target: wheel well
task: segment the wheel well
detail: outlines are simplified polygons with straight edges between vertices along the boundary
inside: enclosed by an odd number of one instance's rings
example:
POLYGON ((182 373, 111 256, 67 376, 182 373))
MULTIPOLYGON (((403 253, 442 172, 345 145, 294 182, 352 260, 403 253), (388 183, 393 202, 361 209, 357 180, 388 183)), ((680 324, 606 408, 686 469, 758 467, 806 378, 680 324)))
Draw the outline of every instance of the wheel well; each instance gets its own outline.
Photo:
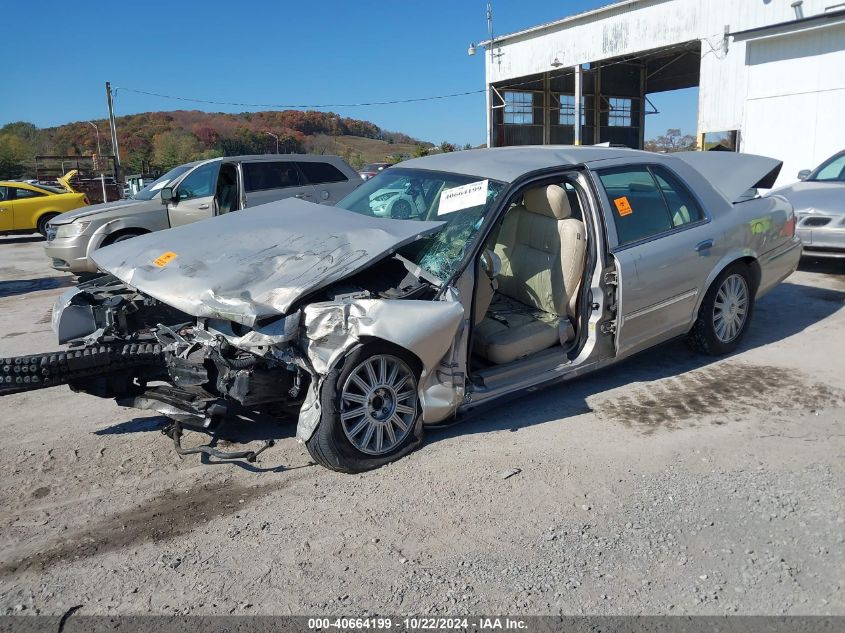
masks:
POLYGON ((747 267, 751 273, 755 293, 760 284, 762 272, 758 260, 750 256, 746 256, 732 262, 728 266, 736 262, 743 262, 747 267))
POLYGON ((377 342, 390 347, 408 356, 413 363, 412 369, 416 372, 418 378, 421 374, 423 369, 423 364, 419 357, 412 351, 382 338, 371 336, 361 336, 359 339, 360 344, 364 345, 365 344, 377 342))
POLYGON ((40 228, 43 224, 62 213, 58 211, 48 211, 43 213, 37 218, 36 223, 36 228, 40 228))
POLYGON ((103 246, 108 245, 112 243, 118 238, 122 236, 130 234, 139 235, 145 234, 151 232, 141 228, 125 228, 114 232, 108 235, 102 244, 103 246))

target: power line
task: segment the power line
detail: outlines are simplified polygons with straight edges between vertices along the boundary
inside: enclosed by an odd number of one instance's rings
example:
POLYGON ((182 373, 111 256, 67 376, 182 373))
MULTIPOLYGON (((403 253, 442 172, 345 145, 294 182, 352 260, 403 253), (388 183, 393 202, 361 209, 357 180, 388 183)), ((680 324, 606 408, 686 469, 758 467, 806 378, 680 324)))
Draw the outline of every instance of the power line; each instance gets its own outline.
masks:
POLYGON ((273 104, 233 102, 201 99, 163 94, 124 87, 116 87, 114 91, 121 90, 138 94, 166 99, 197 103, 243 107, 249 107, 303 109, 309 108, 316 109, 389 105, 438 100, 484 93, 484 89, 432 96, 384 101, 352 103, 318 104, 273 104))
MULTIPOLYGON (((485 93, 487 88, 446 94, 422 97, 381 101, 376 101, 352 103, 316 104, 277 104, 232 102, 171 95, 125 87, 114 87, 113 92, 120 90, 137 94, 165 99, 187 102, 226 106, 283 109, 319 109, 357 107, 403 104, 439 100, 485 93)), ((604 63, 597 62, 602 69, 619 64, 631 63, 641 59, 654 56, 656 52, 667 52, 681 48, 688 48, 690 43, 685 42, 630 56, 621 56, 618 60, 604 63)), ((515 88, 534 83, 540 80, 540 77, 514 82, 504 81, 505 85, 499 87, 506 88, 515 88)), ((566 75, 571 72, 571 67, 549 72, 549 77, 554 78, 566 75)), ((717 33, 702 39, 713 49, 713 45, 709 41, 709 37, 715 37, 723 34, 717 33)), ((705 55, 716 51, 710 50, 705 55)))

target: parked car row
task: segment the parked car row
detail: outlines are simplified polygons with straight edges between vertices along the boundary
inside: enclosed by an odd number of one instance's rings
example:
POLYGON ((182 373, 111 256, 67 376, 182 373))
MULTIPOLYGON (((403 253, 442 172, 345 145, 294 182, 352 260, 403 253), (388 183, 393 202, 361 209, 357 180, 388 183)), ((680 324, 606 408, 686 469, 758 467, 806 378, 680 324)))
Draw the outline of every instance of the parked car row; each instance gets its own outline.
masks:
MULTIPOLYGON (((332 204, 359 184, 348 164, 338 157, 278 155, 219 158, 179 166, 123 201, 91 206, 87 196, 74 190, 67 181, 60 179, 61 188, 30 181, 0 182, 0 234, 39 232, 47 238, 45 250, 57 270, 75 273, 96 272, 91 255, 97 248, 151 232, 290 196, 332 204)), ((829 158, 816 168, 799 171, 799 182, 770 191, 767 195, 782 195, 791 201, 797 213, 797 233, 805 248, 805 254, 820 257, 845 258, 845 150, 829 158)), ((374 213, 390 217, 413 216, 421 201, 418 191, 406 185, 403 189, 384 187, 371 194, 374 213)), ((391 163, 370 163, 358 174, 365 182, 390 167, 391 163)))
MULTIPOLYGON (((71 344, 70 351, 7 360, 25 366, 20 380, 0 384, 0 394, 68 383, 77 391, 115 399, 123 405, 156 410, 176 420, 167 432, 178 446, 184 424, 207 428, 221 419, 257 410, 297 412, 297 434, 317 463, 340 472, 359 472, 391 462, 421 445, 425 427, 445 423, 515 393, 569 380, 680 336, 699 352, 720 356, 736 349, 751 324, 755 302, 794 271, 801 255, 792 206, 782 196, 748 197, 749 189, 770 188, 782 164, 777 160, 744 154, 695 152, 664 155, 618 148, 516 147, 451 153, 410 160, 362 183, 354 172, 345 179, 350 192, 331 207, 338 181, 314 183, 313 173, 345 172, 342 165, 317 158, 244 157, 192 164, 155 182, 139 204, 157 197, 168 205, 160 221, 176 227, 90 252, 91 265, 106 273, 65 293, 53 309, 53 324, 60 344, 71 344), (313 189, 238 214, 229 212, 301 184, 303 175, 313 189)), ((95 212, 57 226, 94 222, 95 212)))

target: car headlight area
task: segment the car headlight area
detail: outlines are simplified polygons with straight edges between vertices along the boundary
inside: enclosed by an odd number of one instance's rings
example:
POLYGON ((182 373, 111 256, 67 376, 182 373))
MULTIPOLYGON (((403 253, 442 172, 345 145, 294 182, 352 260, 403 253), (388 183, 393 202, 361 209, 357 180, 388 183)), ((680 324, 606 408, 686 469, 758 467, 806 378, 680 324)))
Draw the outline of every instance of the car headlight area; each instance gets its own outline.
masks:
POLYGON ((90 224, 90 222, 69 222, 71 223, 57 225, 56 230, 56 239, 65 239, 77 237, 83 234, 86 229, 90 224))

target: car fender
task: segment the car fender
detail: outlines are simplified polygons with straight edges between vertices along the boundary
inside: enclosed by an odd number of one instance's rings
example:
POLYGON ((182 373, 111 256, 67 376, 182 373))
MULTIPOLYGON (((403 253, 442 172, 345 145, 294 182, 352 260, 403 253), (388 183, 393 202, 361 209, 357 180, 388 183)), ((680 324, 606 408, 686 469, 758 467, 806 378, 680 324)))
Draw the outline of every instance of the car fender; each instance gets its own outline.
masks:
POLYGON ((306 400, 301 409, 297 430, 297 438, 307 442, 319 422, 319 394, 324 377, 338 366, 350 349, 363 340, 380 339, 401 347, 419 359, 422 369, 419 385, 424 421, 426 417, 427 400, 437 401, 436 408, 441 407, 443 385, 436 378, 436 368, 452 347, 464 318, 464 308, 458 300, 427 301, 405 300, 362 299, 346 302, 320 302, 311 304, 302 309, 304 330, 302 344, 313 379, 306 400))
POLYGON ((146 233, 158 230, 165 230, 168 226, 150 228, 150 222, 143 222, 138 218, 134 216, 129 216, 109 220, 95 230, 88 242, 86 250, 86 257, 90 260, 93 252, 99 249, 108 237, 122 230, 128 229, 135 230, 146 233))
POLYGON ((753 259, 756 263, 759 260, 758 255, 752 248, 735 246, 729 249, 712 268, 698 295, 692 321, 693 323, 698 318, 698 314, 705 295, 718 276, 730 265, 739 260, 753 259))

